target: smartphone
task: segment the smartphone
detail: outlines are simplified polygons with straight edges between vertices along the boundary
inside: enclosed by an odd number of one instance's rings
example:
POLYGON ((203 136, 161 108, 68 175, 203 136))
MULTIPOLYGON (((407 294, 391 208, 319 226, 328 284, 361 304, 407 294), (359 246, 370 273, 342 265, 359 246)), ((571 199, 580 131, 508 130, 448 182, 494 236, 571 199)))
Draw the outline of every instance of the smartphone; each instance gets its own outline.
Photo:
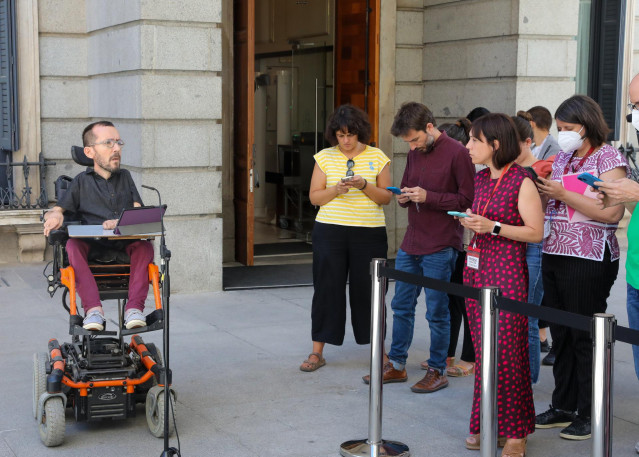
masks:
POLYGON ((392 191, 391 192, 395 194, 400 195, 402 194, 401 190, 398 187, 390 186, 385 189, 392 191))
POLYGON ((599 181, 603 181, 601 179, 589 173, 581 173, 578 177, 579 180, 586 183, 592 187, 598 190, 598 186, 595 184, 599 181))
POLYGON ((346 176, 341 178, 341 182, 344 183, 351 181, 353 178, 353 176, 346 176))
POLYGON ((524 167, 524 171, 525 169, 529 174, 532 180, 537 182, 539 177, 535 170, 531 167, 524 167))
POLYGON ((470 216, 466 213, 455 211, 448 211, 447 214, 453 216, 463 218, 470 216))

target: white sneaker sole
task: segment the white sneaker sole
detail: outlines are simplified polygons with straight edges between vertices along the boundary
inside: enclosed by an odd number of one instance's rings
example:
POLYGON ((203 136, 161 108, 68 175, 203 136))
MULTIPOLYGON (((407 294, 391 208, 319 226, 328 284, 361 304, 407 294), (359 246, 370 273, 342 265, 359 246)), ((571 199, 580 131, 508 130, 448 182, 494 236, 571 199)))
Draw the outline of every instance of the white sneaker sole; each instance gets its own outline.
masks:
POLYGON ((558 423, 546 424, 543 425, 537 424, 534 426, 538 429, 542 429, 559 428, 559 427, 563 428, 567 427, 573 423, 571 422, 556 422, 558 423))
POLYGON ((130 329, 143 327, 147 325, 145 320, 137 319, 133 319, 125 324, 126 329, 130 329))
POLYGON ((591 439, 591 434, 578 436, 579 435, 570 435, 562 433, 560 433, 559 436, 564 439, 571 440, 581 441, 584 440, 591 439))
POLYGON ((104 327, 104 325, 96 323, 91 323, 83 325, 83 328, 86 330, 97 331, 103 331, 104 327))

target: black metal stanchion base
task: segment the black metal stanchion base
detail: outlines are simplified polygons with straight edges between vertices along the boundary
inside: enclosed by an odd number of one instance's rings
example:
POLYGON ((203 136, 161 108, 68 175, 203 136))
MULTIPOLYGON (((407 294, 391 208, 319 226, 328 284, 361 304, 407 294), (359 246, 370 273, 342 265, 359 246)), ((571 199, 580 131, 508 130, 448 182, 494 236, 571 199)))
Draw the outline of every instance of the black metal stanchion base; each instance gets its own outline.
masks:
POLYGON ((361 440, 345 441, 340 447, 340 455, 344 457, 409 457, 410 455, 409 449, 407 445, 396 441, 382 440, 381 443, 374 444, 370 444, 368 440, 365 439, 361 440))

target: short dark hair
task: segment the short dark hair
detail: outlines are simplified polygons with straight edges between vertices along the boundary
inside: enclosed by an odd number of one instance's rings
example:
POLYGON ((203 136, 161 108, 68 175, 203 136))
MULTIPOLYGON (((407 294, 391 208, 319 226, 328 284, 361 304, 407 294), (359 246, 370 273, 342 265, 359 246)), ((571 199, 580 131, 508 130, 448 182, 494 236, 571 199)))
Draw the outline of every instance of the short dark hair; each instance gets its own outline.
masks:
POLYGON ((531 108, 526 112, 531 116, 537 127, 543 130, 549 130, 552 125, 552 116, 549 110, 542 106, 535 106, 531 108))
POLYGON ((341 131, 346 131, 349 133, 357 135, 358 141, 364 144, 368 144, 371 134, 371 125, 368 119, 368 115, 361 109, 351 104, 345 104, 338 107, 330 116, 324 134, 327 141, 333 146, 338 144, 336 132, 341 131))
POLYGON ((96 138, 95 134, 93 132, 93 128, 96 126, 115 127, 113 123, 105 120, 101 120, 90 124, 84 128, 82 135, 83 145, 85 147, 91 145, 95 142, 96 138))
POLYGON ((500 113, 489 113, 475 120, 472 125, 472 135, 478 139, 482 133, 488 144, 495 148, 494 144, 495 140, 499 141, 499 148, 495 150, 492 160, 494 165, 499 169, 514 161, 520 154, 519 138, 513 120, 507 115, 500 113))
POLYGON ((490 113, 490 112, 487 108, 481 107, 477 107, 473 109, 466 115, 466 118, 473 122, 480 117, 486 114, 490 113))
POLYGON ((428 123, 430 123, 434 126, 437 126, 436 121, 430 109, 423 104, 416 102, 407 102, 402 104, 395 116, 391 129, 391 134, 396 137, 400 137, 406 135, 411 130, 420 131, 425 131, 428 123))
POLYGON ((513 122, 516 128, 519 139, 521 142, 525 142, 528 138, 532 139, 534 136, 533 130, 529 120, 530 115, 528 113, 519 111, 517 115, 512 117, 513 122), (525 116, 519 114, 521 113, 527 115, 525 116))
POLYGON ((586 132, 581 135, 585 136, 593 147, 598 147, 606 141, 610 130, 606 122, 599 104, 589 97, 584 95, 574 95, 560 104, 555 113, 555 119, 569 123, 583 125, 586 132))
POLYGON ((439 125, 439 130, 446 133, 449 137, 461 142, 465 147, 469 140, 469 135, 471 127, 471 122, 466 118, 460 118, 454 123, 447 123, 439 125))

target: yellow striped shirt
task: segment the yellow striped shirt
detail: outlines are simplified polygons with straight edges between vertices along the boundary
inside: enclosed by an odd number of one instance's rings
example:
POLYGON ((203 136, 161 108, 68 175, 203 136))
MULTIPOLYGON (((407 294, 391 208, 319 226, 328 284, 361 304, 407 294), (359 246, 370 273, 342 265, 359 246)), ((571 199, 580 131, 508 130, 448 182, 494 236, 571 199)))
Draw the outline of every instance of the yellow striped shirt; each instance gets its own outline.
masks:
MULTIPOLYGON (((385 220, 382 206, 371 200, 363 191, 352 188, 345 194, 340 194, 325 205, 321 206, 315 221, 324 223, 349 226, 378 227, 385 226, 385 220)), ((379 149, 367 145, 365 150, 352 159, 355 163, 353 170, 355 175, 359 175, 366 179, 369 186, 376 186, 377 176, 391 160, 379 149)), ((319 167, 326 176, 326 188, 336 185, 339 179, 346 176, 348 158, 336 147, 331 147, 322 150, 314 156, 315 160, 319 167)))

